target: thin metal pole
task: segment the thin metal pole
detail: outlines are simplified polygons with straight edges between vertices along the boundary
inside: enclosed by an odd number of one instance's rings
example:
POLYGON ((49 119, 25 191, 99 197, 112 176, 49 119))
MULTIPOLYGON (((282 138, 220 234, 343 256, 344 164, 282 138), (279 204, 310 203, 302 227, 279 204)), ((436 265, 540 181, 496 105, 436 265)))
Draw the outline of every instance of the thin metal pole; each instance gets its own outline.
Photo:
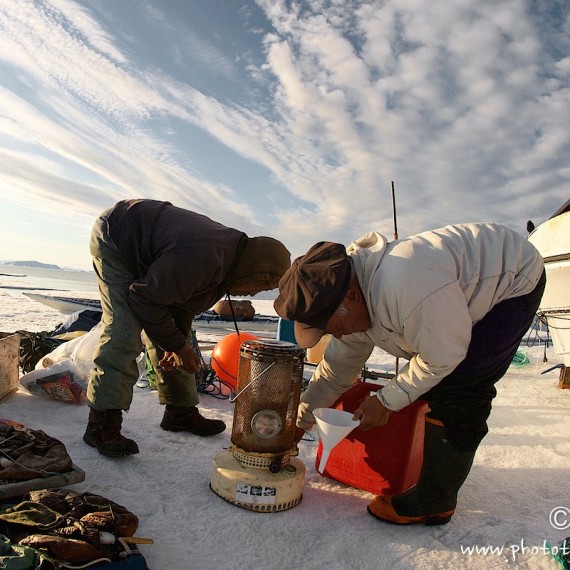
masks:
POLYGON ((396 211, 395 190, 394 183, 393 181, 391 182, 392 196, 393 213, 394 233, 394 240, 397 240, 398 238, 397 222, 396 211))
MULTIPOLYGON (((398 239, 396 208, 395 191, 394 181, 391 182, 392 200, 393 212, 394 234, 394 240, 398 239)), ((395 366, 395 375, 399 374, 398 373, 399 367, 399 359, 400 358, 396 357, 395 366)))

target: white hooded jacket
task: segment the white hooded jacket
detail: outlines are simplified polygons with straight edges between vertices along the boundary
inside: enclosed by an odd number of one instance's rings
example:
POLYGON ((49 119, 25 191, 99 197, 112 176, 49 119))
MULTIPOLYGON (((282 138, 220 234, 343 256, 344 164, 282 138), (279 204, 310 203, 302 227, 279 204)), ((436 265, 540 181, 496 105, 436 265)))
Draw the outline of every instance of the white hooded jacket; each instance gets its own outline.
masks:
POLYGON ((315 422, 311 412, 316 407, 328 407, 349 388, 376 345, 394 356, 409 360, 378 394, 384 406, 396 412, 413 402, 449 375, 466 356, 473 326, 501 301, 530 293, 536 286, 544 268, 540 254, 524 237, 502 225, 485 223, 449 226, 391 242, 378 232, 369 232, 350 244, 346 251, 354 262, 357 278, 365 298, 372 324, 366 332, 331 339, 306 391, 302 395, 299 410, 298 425, 306 430, 315 422))

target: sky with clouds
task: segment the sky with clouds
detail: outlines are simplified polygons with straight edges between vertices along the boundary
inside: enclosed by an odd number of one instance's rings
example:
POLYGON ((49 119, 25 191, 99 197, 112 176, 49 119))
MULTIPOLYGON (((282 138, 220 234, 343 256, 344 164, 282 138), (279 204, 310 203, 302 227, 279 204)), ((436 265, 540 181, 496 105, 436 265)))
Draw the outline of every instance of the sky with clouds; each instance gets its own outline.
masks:
POLYGON ((397 231, 400 237, 453 222, 497 221, 525 234, 527 218, 540 224, 570 197, 570 5, 568 0, 376 0, 1 0, 0 13, 0 260, 30 259, 89 270, 88 238, 94 218, 104 209, 123 198, 142 197, 167 200, 254 235, 270 235, 283 241, 295 257, 321 239, 347 243, 372 228, 392 238, 395 229, 391 185, 395 187, 397 231))

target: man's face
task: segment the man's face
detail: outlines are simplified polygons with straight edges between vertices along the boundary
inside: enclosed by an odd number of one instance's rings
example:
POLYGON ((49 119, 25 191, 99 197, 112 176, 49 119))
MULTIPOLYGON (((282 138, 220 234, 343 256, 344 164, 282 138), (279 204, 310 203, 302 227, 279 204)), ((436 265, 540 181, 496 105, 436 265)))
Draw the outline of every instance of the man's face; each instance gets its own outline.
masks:
POLYGON ((347 294, 336 311, 329 320, 326 325, 325 332, 330 334, 337 338, 357 332, 365 332, 371 325, 367 309, 365 303, 360 299, 353 299, 347 294))

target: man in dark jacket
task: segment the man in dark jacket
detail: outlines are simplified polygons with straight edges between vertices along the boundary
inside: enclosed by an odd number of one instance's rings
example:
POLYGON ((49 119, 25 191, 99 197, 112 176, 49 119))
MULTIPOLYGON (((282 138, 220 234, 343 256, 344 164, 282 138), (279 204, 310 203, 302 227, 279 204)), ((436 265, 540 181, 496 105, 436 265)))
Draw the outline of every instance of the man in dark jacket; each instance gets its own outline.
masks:
POLYGON ((101 339, 95 355, 87 393, 90 409, 88 426, 83 439, 105 456, 116 457, 139 453, 136 442, 121 435, 122 410, 128 410, 132 402, 133 387, 138 377, 137 357, 144 342, 158 376, 157 389, 160 404, 167 406, 160 427, 170 431, 186 431, 202 436, 216 435, 226 429, 223 421, 203 418, 196 407, 199 402, 194 374, 200 368, 200 360, 192 348, 191 333, 193 317, 214 305, 224 294, 249 295, 276 288, 281 277, 290 266, 290 254, 282 243, 270 237, 249 237, 241 231, 221 225, 205 216, 176 207, 167 202, 137 199, 121 201, 100 215, 93 227, 90 248, 101 297, 103 311, 101 339))

